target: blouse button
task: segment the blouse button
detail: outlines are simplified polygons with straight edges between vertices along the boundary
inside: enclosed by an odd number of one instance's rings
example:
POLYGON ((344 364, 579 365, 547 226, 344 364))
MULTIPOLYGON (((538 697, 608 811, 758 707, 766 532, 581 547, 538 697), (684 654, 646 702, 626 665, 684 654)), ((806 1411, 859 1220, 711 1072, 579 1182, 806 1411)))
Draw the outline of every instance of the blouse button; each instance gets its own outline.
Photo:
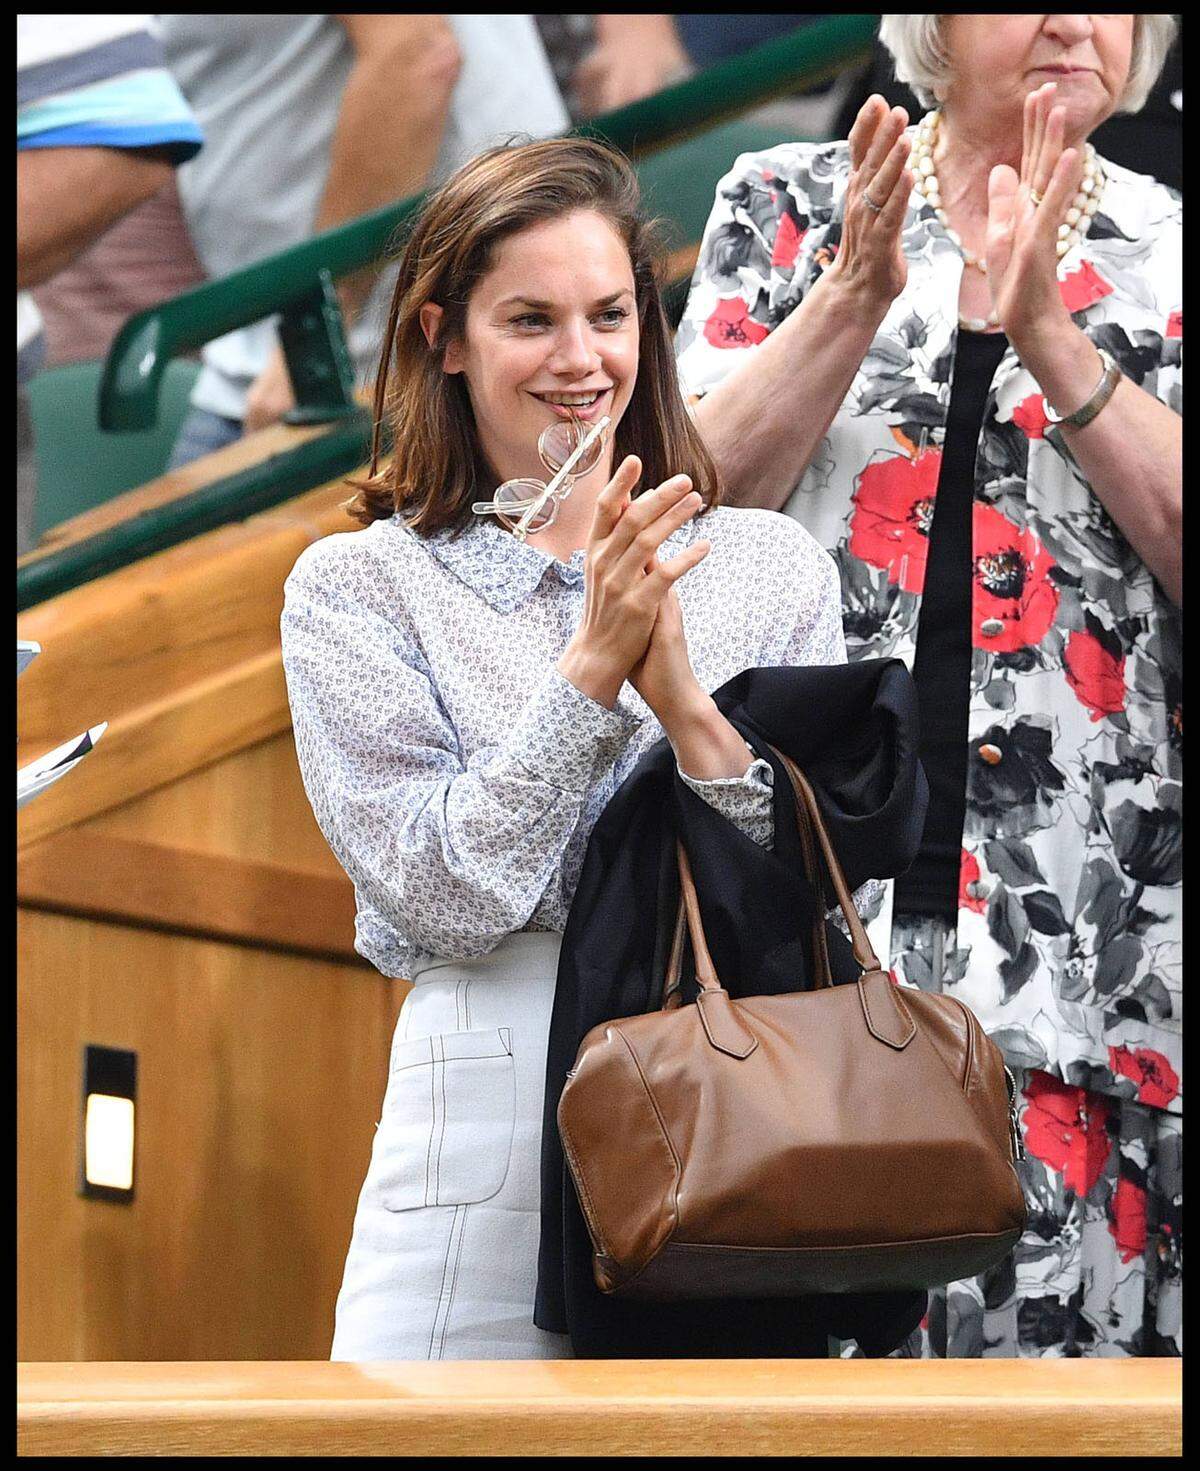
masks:
POLYGON ((990 744, 981 744, 978 753, 981 759, 990 765, 997 765, 1002 759, 1002 751, 997 746, 990 744))
POLYGON ((989 637, 993 637, 1003 632, 1004 628, 1003 621, 997 618, 989 618, 982 621, 980 628, 982 635, 989 637))

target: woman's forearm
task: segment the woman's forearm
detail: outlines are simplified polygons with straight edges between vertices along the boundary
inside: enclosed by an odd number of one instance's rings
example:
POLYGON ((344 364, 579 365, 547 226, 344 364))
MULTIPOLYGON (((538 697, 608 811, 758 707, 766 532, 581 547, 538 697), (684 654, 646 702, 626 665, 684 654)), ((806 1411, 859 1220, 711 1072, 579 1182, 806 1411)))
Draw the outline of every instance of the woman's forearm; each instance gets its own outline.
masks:
POLYGON ((749 360, 698 403, 694 417, 721 474, 728 504, 780 509, 800 479, 845 398, 889 305, 840 275, 835 264, 811 289, 801 304, 753 352, 749 360))
POLYGON ((673 709, 659 713, 659 719, 675 753, 680 769, 699 782, 742 777, 754 760, 742 736, 720 711, 713 700, 697 686, 694 700, 673 709))
MULTIPOLYGON (((1171 600, 1179 606, 1182 598, 1182 423, 1179 415, 1127 378, 1122 379, 1107 406, 1084 428, 1061 425, 1062 437, 1092 490, 1171 600)), ((1072 324, 1054 332, 1049 341, 1023 343, 1018 349, 1022 361, 1035 378, 1046 400, 1060 413, 1071 413, 1087 400, 1098 383, 1103 366, 1097 351, 1083 332, 1072 324)))

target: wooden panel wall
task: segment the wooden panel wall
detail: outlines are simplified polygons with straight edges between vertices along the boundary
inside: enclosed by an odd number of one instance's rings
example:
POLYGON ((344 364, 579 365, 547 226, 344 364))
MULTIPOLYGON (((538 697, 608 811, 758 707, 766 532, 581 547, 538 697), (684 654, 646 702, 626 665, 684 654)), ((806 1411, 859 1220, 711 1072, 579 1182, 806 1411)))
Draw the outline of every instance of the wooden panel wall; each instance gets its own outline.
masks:
POLYGON ((405 985, 382 978, 367 967, 23 909, 18 925, 18 1176, 19 1358, 45 1360, 320 1358, 328 1354, 341 1268, 385 1086, 388 1044, 405 985), (82 1046, 87 1042, 131 1049, 138 1054, 137 1196, 129 1206, 77 1196, 82 1046))

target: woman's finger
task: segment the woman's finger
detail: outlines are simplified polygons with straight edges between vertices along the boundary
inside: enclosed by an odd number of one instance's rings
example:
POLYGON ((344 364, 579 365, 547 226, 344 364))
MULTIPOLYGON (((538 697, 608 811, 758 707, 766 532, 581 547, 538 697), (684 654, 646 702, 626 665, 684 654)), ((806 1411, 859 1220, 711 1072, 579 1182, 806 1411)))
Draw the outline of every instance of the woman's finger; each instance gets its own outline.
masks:
POLYGON ((874 94, 861 106, 849 134, 850 161, 852 169, 860 168, 870 141, 873 137, 886 104, 885 100, 878 94, 874 94))
POLYGON ((638 456, 630 455, 625 457, 608 483, 596 498, 589 541, 595 542, 608 537, 618 523, 624 511, 628 499, 635 487, 642 471, 642 464, 638 456))
POLYGON ((621 571, 631 574, 636 570, 643 571, 652 563, 659 548, 667 538, 693 517, 701 508, 703 502, 698 493, 689 490, 681 499, 670 505, 650 522, 640 527, 629 543, 618 565, 621 571))
POLYGON ((877 217, 877 233, 881 243, 894 244, 899 237, 907 211, 908 202, 911 196, 914 185, 913 176, 909 170, 903 169, 894 181, 889 195, 883 209, 877 217))
MULTIPOLYGON (((911 152, 911 140, 902 135, 895 143, 872 180, 870 186, 870 195, 875 204, 885 207, 893 193, 911 152)), ((881 216, 876 214, 876 221, 880 220, 881 216)))
POLYGON ((1059 224, 1066 212, 1074 187, 1074 174, 1079 157, 1078 151, 1072 148, 1064 151, 1057 159, 1053 173, 1047 183, 1043 196, 1043 202, 1038 211, 1038 235, 1050 245, 1057 241, 1059 224))
POLYGON ((621 558, 638 536, 667 511, 676 506, 692 489, 691 479, 683 474, 669 478, 660 485, 644 493, 627 506, 607 538, 606 545, 606 559, 613 562, 621 558))
POLYGON ((655 569, 646 580, 660 596, 668 590, 688 571, 704 559, 711 549, 711 542, 703 538, 664 562, 658 562, 655 569))
POLYGON ((1047 83, 1036 95, 1029 169, 1024 183, 1032 183, 1045 140, 1046 121, 1049 110, 1053 104, 1057 89, 1054 83, 1047 83))
POLYGON ((1021 182, 1026 182, 1031 174, 1033 157, 1032 146, 1034 125, 1033 121, 1037 95, 1037 90, 1027 94, 1023 106, 1023 126, 1022 149, 1019 177, 1021 182))
POLYGON ((907 114, 903 108, 894 108, 878 127, 869 147, 860 172, 860 182, 863 190, 870 193, 872 198, 879 202, 872 186, 875 177, 893 147, 907 125, 907 114))
POLYGON ((1050 180, 1063 149, 1066 109, 1059 104, 1051 109, 1047 119, 1040 152, 1034 164, 1032 183, 1038 197, 1044 199, 1050 180))

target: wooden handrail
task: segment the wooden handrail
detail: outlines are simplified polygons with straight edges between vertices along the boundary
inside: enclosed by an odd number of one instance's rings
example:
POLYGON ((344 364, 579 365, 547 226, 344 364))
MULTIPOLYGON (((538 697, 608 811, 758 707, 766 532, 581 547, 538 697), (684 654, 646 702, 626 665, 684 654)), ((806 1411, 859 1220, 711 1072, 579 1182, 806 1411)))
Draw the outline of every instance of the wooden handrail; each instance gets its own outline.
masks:
POLYGON ((564 1454, 645 1455, 1178 1455, 1181 1451, 1181 1362, 1149 1359, 987 1359, 938 1361, 778 1360, 451 1362, 356 1365, 336 1363, 65 1363, 20 1365, 18 1372, 18 1455, 560 1455, 564 1454))

